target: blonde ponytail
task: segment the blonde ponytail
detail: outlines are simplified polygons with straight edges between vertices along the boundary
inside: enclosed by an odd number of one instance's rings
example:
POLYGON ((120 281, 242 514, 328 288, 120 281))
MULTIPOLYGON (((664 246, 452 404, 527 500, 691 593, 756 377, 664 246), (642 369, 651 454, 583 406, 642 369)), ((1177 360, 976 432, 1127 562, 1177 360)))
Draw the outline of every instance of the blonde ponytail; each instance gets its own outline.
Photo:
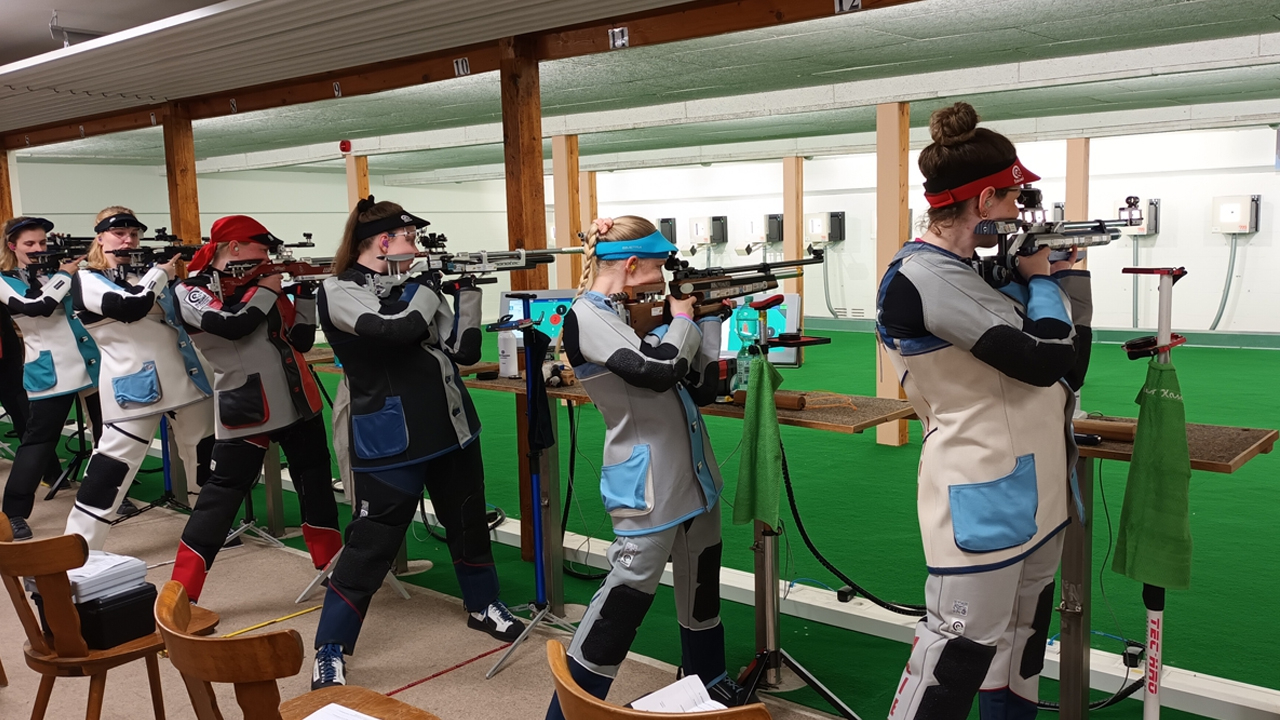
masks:
POLYGON ((589 290, 595 279, 598 271, 596 253, 596 245, 599 239, 599 232, 594 223, 583 240, 582 273, 575 297, 579 297, 589 290))

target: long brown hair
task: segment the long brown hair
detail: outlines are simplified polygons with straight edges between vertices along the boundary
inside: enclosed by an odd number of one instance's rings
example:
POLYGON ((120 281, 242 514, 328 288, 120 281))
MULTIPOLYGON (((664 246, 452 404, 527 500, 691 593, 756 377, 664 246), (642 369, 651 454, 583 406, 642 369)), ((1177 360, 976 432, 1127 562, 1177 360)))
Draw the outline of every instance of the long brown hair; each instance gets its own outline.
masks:
MULTIPOLYGON (((964 102, 958 102, 950 106, 934 111, 930 119, 929 128, 933 143, 922 150, 918 162, 919 169, 927 180, 960 172, 966 167, 991 165, 1016 154, 1013 143, 1000 133, 977 125, 980 118, 973 106, 964 102)), ((949 226, 963 215, 968 202, 957 202, 950 205, 929 209, 927 215, 927 228, 949 226)), ((1007 188, 996 188, 997 197, 1002 200, 1011 191, 1007 188)))
POLYGON ((14 231, 19 225, 34 219, 27 216, 17 216, 5 222, 3 228, 3 241, 0 245, 0 271, 10 271, 16 269, 18 265, 18 260, 15 251, 10 248, 10 244, 16 242, 21 232, 30 229, 39 229, 39 226, 29 226, 18 233, 14 231))
MULTIPOLYGON (((87 256, 87 264, 89 268, 104 270, 110 267, 100 241, 100 232, 92 244, 87 256)), ((95 218, 95 225, 104 219, 113 215, 120 214, 137 215, 130 209, 123 206, 110 206, 99 212, 95 218)))
POLYGON ((336 252, 334 263, 334 274, 339 275, 355 265, 361 252, 366 249, 377 235, 361 238, 356 237, 357 225, 383 219, 395 215, 404 213, 403 207, 397 203, 386 201, 373 202, 371 197, 360 201, 350 213, 345 225, 340 244, 336 252))

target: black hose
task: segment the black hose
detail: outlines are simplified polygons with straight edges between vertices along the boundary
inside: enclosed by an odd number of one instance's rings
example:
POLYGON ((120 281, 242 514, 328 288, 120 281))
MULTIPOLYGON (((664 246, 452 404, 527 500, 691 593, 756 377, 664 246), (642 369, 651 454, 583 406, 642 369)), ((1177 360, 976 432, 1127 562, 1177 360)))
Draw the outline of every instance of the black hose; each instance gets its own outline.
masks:
POLYGON ((858 594, 875 604, 889 611, 908 616, 921 617, 926 614, 926 606, 896 603, 883 600, 870 593, 838 569, 821 554, 812 541, 805 528, 798 509, 784 449, 780 440, 780 448, 783 477, 789 503, 796 528, 809 551, 824 567, 858 594))
MULTIPOLYGON (((567 530, 567 523, 573 491, 575 478, 577 446, 577 419, 575 410, 580 410, 581 404, 576 407, 570 406, 568 413, 570 435, 569 458, 566 493, 561 521, 561 545, 567 530)), ((608 576, 607 572, 592 573, 582 572, 574 569, 567 559, 563 564, 563 570, 565 574, 578 579, 593 581, 601 580, 608 576)))

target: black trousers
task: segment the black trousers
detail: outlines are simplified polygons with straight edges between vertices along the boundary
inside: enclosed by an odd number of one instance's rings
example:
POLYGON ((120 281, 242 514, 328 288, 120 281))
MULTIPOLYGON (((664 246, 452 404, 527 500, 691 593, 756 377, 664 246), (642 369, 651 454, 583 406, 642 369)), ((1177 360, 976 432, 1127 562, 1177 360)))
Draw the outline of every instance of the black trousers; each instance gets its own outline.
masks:
MULTIPOLYGON (((3 494, 3 513, 9 517, 29 518, 33 509, 35 494, 42 478, 57 479, 60 469, 56 453, 65 422, 78 396, 76 392, 30 401, 22 438, 3 494)), ((102 431, 101 413, 98 394, 94 392, 84 397, 96 443, 102 431)))
POLYGON ((355 498, 352 523, 347 527, 345 547, 332 574, 317 632, 316 647, 331 643, 340 644, 349 655, 353 650, 372 596, 381 586, 402 543, 424 488, 429 493, 436 514, 444 528, 466 610, 478 613, 499 598, 498 580, 491 549, 484 492, 484 473, 479 439, 466 447, 412 466, 366 473, 354 472, 355 498))
POLYGON ((198 600, 207 574, 224 542, 242 502, 257 481, 270 441, 276 441, 284 452, 300 503, 303 534, 315 566, 323 568, 342 546, 338 526, 338 511, 331 484, 331 463, 325 424, 322 415, 318 415, 268 434, 217 441, 213 444, 211 470, 182 534, 172 578, 183 583, 192 602, 198 600))

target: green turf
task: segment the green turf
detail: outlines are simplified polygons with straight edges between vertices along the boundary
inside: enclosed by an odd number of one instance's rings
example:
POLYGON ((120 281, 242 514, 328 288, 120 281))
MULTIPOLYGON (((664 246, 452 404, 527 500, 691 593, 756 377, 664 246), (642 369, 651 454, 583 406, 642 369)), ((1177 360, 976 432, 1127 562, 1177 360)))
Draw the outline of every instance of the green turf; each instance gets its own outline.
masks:
MULTIPOLYGON (((1168 593, 1165 662, 1171 665, 1275 689, 1280 685, 1272 645, 1258 640, 1254 620, 1273 604, 1280 589, 1280 536, 1271 517, 1280 501, 1277 456, 1263 455, 1232 475, 1193 473, 1192 522, 1195 547, 1192 590, 1168 593)), ((915 514, 915 475, 920 443, 918 423, 912 423, 912 443, 899 449, 876 445, 872 434, 849 436, 784 426, 783 432, 803 519, 820 550, 841 569, 871 591, 898 602, 921 603, 925 574, 915 514)), ((1280 428, 1280 394, 1275 385, 1280 353, 1234 349, 1182 348, 1174 351, 1190 422, 1280 428)), ((907 645, 784 616, 783 645, 863 717, 884 717, 908 652, 907 645)), ((1110 571, 1104 563, 1108 535, 1102 500, 1105 496, 1115 521, 1123 495, 1127 465, 1104 461, 1095 493, 1098 520, 1094 535, 1094 629, 1140 639, 1144 621, 1139 585, 1110 571), (1103 601, 1102 580, 1116 620, 1103 601)), ((833 344, 808 350, 803 369, 782 369, 786 388, 869 394, 874 392, 873 337, 868 334, 832 332, 833 344)), ((472 394, 483 422, 488 500, 513 516, 518 515, 513 395, 480 391, 472 394)), ((597 491, 604 428, 598 413, 589 405, 581 411, 577 490, 568 529, 608 541, 612 534, 597 491)), ((1145 377, 1145 364, 1127 361, 1117 345, 1096 345, 1083 403, 1087 410, 1131 416, 1137 412, 1133 400, 1145 377)), ((675 664, 679 661, 678 635, 670 589, 662 588, 633 649, 675 664)), ((516 548, 495 547, 505 598, 514 605, 532 596, 532 565, 521 562, 516 548)), ((752 608, 727 602, 724 609, 731 665, 745 664, 754 645, 752 608)), ((708 417, 709 430, 732 498, 737 468, 735 449, 742 429, 739 421, 708 417)), ((787 531, 790 548, 784 576, 838 584, 808 553, 793 530, 787 531)), ((726 513, 724 565, 748 571, 752 566, 750 527, 731 525, 731 513, 726 513)), ((442 571, 449 563, 445 546, 428 537, 426 543, 410 539, 410 557, 432 559, 442 571)), ((410 581, 453 595, 460 594, 453 574, 434 570, 410 581)), ((587 603, 597 584, 566 577, 566 595, 571 602, 587 603)), ((1105 712, 1108 717, 1139 718, 1141 703, 1130 701, 1105 712)), ((568 468, 568 425, 561 412, 561 476, 568 468)), ((823 710, 825 704, 810 691, 788 693, 789 698, 823 710)), ((136 494, 144 498, 157 494, 158 476, 152 474, 136 494)), ((1093 646, 1116 653, 1119 643, 1097 636, 1093 646)), ((1047 700, 1057 697, 1057 683, 1045 680, 1042 694, 1047 700)), ((486 358, 496 359, 496 341, 487 337, 486 358)), ((321 374, 331 393, 338 376, 321 374)), ((296 507, 286 502, 287 517, 296 524, 296 507)))

